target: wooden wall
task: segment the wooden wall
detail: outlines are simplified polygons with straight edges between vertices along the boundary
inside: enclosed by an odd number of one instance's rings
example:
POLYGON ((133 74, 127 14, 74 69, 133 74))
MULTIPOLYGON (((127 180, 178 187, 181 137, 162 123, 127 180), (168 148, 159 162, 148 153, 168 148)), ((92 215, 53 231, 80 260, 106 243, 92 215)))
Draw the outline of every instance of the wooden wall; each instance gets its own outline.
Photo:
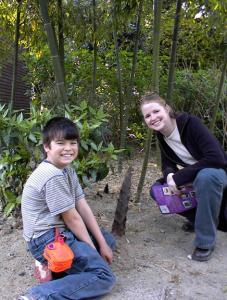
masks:
MULTIPOLYGON (((30 100, 26 93, 29 89, 29 88, 26 84, 23 78, 26 73, 26 69, 24 64, 21 62, 18 63, 17 76, 17 82, 15 98, 14 105, 14 109, 28 109, 30 104, 30 100)), ((12 63, 8 62, 4 64, 3 64, 0 69, 0 103, 3 104, 5 103, 8 104, 10 100, 12 81, 12 76, 13 68, 12 63)))

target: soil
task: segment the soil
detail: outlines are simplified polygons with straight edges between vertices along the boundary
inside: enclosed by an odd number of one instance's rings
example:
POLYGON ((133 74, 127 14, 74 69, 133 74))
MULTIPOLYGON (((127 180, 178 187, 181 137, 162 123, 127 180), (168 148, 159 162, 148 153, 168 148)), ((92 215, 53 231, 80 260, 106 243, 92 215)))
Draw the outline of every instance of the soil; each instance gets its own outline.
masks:
MULTIPOLYGON (((140 203, 134 204, 135 195, 142 164, 142 158, 124 162, 125 166, 121 175, 111 173, 102 181, 93 185, 91 189, 85 188, 86 198, 94 212, 100 225, 105 228, 111 230, 117 201, 123 178, 129 164, 133 163, 133 173, 131 195, 131 200, 127 216, 126 233, 123 237, 117 237, 117 248, 115 252, 112 267, 117 277, 117 283, 112 292, 103 299, 110 300, 142 299, 163 300, 207 300, 211 299, 222 300, 227 299, 227 234, 218 230, 217 239, 217 244, 211 260, 207 262, 199 262, 191 261, 187 257, 193 250, 193 244, 194 234, 182 232, 181 227, 184 221, 179 215, 164 216, 160 214, 159 210, 149 196, 149 184, 161 175, 155 163, 150 162, 140 203), (109 194, 104 193, 104 187, 108 182, 109 194)), ((20 216, 16 216, 5 219, 1 214, 0 219, 0 247, 1 259, 0 298, 4 300, 13 300, 26 291, 26 289, 36 284, 33 274, 34 261, 31 256, 26 250, 26 246, 22 236, 22 225, 20 216)))

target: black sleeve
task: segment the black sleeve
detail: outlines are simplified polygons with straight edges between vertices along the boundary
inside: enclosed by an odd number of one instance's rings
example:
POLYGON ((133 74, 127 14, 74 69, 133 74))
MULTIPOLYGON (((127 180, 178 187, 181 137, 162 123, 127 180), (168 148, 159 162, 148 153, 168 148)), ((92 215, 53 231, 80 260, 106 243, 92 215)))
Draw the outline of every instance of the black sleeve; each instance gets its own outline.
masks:
POLYGON ((183 168, 176 172, 173 176, 174 181, 175 181, 177 186, 184 185, 182 184, 193 182, 196 176, 199 171, 205 168, 225 168, 227 161, 225 153, 221 147, 218 141, 201 121, 198 117, 192 117, 188 125, 187 131, 190 135, 190 139, 193 140, 194 147, 199 154, 201 158, 194 164, 183 168))
POLYGON ((168 158, 162 150, 161 151, 161 161, 162 171, 165 182, 166 182, 168 174, 171 173, 176 173, 178 170, 176 163, 173 162, 169 159, 168 158))

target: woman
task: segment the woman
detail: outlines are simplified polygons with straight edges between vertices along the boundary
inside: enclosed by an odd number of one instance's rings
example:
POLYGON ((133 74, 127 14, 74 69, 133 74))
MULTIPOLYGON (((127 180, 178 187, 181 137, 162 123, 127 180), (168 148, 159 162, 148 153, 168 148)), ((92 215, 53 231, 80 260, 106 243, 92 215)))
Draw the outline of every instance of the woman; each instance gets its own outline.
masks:
POLYGON ((156 131, 161 153, 162 170, 165 182, 169 185, 170 190, 174 193, 179 193, 179 187, 192 182, 194 188, 197 200, 197 208, 185 216, 194 224, 195 232, 195 248, 192 255, 192 259, 198 261, 205 261, 209 260, 215 245, 217 228, 224 190, 227 186, 227 156, 217 140, 202 123, 197 117, 184 113, 176 115, 173 111, 170 106, 166 104, 165 100, 155 93, 149 92, 142 97, 140 106, 145 122, 149 128, 156 131), (184 167, 179 169, 178 166, 184 167))

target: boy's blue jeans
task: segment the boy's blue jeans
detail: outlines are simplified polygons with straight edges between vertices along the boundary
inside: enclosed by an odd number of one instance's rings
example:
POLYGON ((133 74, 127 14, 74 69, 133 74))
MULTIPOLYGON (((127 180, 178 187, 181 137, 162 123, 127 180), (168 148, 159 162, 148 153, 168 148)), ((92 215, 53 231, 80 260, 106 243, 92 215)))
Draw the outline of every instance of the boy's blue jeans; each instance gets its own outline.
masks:
MULTIPOLYGON (((59 279, 40 284, 34 287, 29 290, 29 295, 36 300, 54 300, 73 299, 71 300, 93 298, 101 296, 109 292, 112 288, 115 282, 115 277, 110 268, 98 252, 86 243, 77 240, 70 230, 65 230, 61 232, 66 237, 66 242, 70 247, 74 253, 75 257, 71 269, 64 271, 67 275, 59 279)), ((55 236, 54 229, 52 229, 40 237, 32 240, 28 244, 29 250, 34 257, 34 258, 43 263, 45 260, 43 256, 44 249, 47 244, 53 241, 55 236)), ((115 245, 114 237, 109 233, 103 230, 103 234, 108 244, 113 249, 115 245)))

